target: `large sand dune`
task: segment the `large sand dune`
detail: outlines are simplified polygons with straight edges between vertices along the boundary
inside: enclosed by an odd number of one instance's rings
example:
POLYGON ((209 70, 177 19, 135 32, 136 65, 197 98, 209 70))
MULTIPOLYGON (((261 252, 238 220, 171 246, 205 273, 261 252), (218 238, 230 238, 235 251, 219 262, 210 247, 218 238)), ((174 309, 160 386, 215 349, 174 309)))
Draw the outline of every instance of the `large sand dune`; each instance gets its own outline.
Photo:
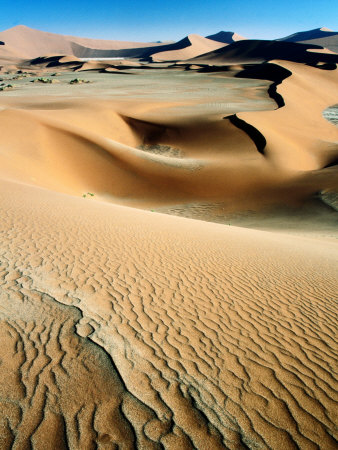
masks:
POLYGON ((279 41, 298 42, 303 42, 311 40, 318 39, 326 38, 338 35, 338 33, 327 28, 323 27, 322 28, 318 28, 301 32, 298 32, 288 36, 282 38, 276 39, 279 41))
MULTIPOLYGON (((22 59, 30 59, 50 55, 72 55, 82 58, 148 58, 160 51, 164 53, 160 57, 155 59, 167 60, 172 59, 186 59, 191 58, 224 46, 223 40, 220 42, 215 39, 209 39, 196 35, 190 35, 175 43, 140 43, 119 41, 103 40, 99 40, 61 35, 32 29, 25 26, 19 25, 8 30, 0 32, 0 39, 4 44, 4 48, 0 52, 0 60, 1 62, 3 50, 22 59)), ((231 42, 240 39, 241 37, 233 34, 234 38, 231 42)), ((225 38, 222 33, 221 38, 225 38)))
POLYGON ((227 46, 194 58, 192 62, 199 63, 220 64, 241 63, 258 63, 277 59, 308 64, 317 64, 318 62, 337 63, 338 55, 326 52, 318 45, 304 44, 292 42, 287 42, 260 40, 243 40, 234 43, 227 46))
POLYGON ((220 31, 220 32, 210 35, 206 36, 206 38, 227 44, 228 44, 241 40, 248 39, 246 38, 241 36, 236 33, 229 31, 220 31))
POLYGON ((320 28, 302 32, 297 33, 277 40, 284 41, 293 42, 304 43, 312 45, 317 45, 328 49, 334 52, 338 53, 338 33, 333 31, 326 28, 320 28))
POLYGON ((0 38, 5 44, 6 48, 23 58, 33 58, 53 54, 62 54, 80 56, 74 53, 74 49, 78 46, 85 49, 89 53, 92 49, 101 50, 115 50, 145 47, 157 47, 162 45, 159 43, 141 43, 121 41, 93 39, 62 35, 33 29, 23 25, 19 25, 10 29, 0 32, 0 38))
POLYGON ((323 117, 323 110, 336 102, 337 73, 335 55, 308 51, 312 46, 286 42, 239 41, 190 61, 183 61, 195 47, 226 44, 190 35, 191 49, 182 42, 167 49, 181 64, 120 65, 107 62, 82 62, 73 56, 45 56, 4 66, 1 73, 0 110, 0 449, 197 449, 335 449, 337 445, 337 256, 338 128, 323 117), (256 218, 252 229, 230 226, 240 216, 244 225, 256 218), (195 217, 203 220, 173 217, 155 210, 195 217), (66 70, 85 70, 74 83, 74 73, 66 70), (290 228, 290 220, 299 222, 296 232, 290 228))
POLYGON ((154 61, 171 61, 184 60, 192 58, 197 56, 214 50, 220 48, 224 47, 224 43, 212 39, 204 38, 198 35, 188 35, 187 38, 189 42, 187 46, 181 49, 175 50, 177 49, 164 51, 160 47, 160 52, 151 54, 154 61))

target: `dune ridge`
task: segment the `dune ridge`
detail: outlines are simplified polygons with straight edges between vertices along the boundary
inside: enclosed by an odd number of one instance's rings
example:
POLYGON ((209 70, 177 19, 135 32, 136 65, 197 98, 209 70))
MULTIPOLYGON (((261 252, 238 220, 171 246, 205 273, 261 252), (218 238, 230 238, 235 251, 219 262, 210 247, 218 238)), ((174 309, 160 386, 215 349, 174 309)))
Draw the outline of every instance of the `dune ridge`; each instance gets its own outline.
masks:
POLYGON ((301 32, 298 32, 288 36, 281 38, 277 39, 278 41, 299 42, 309 41, 310 40, 323 38, 331 36, 337 35, 338 33, 327 28, 323 27, 319 28, 318 28, 301 32))
MULTIPOLYGON (((0 40, 3 40, 6 52, 21 59, 31 59, 51 55, 72 55, 79 58, 134 58, 149 59, 151 55, 156 54, 156 60, 161 56, 160 60, 177 59, 187 59, 218 48, 226 45, 222 42, 193 34, 173 43, 142 43, 106 40, 100 40, 61 35, 32 29, 23 25, 19 25, 8 30, 0 32, 0 40), (163 55, 157 55, 160 50, 163 55)), ((240 38, 235 35, 235 40, 240 38)), ((0 56, 2 58, 2 50, 0 56)))
MULTIPOLYGON (((7 30, 0 32, 0 40, 4 41, 7 48, 12 50, 22 58, 30 59, 51 54, 64 54, 69 55, 73 54, 73 46, 77 45, 87 49, 89 53, 91 49, 104 50, 115 50, 150 46, 150 43, 143 43, 96 39, 84 38, 72 36, 66 36, 54 33, 46 32, 30 28, 23 25, 19 25, 7 30)), ((152 43, 151 47, 157 47, 163 45, 160 43, 152 43)))
POLYGON ((276 40, 281 41, 296 42, 301 43, 318 45, 326 48, 336 53, 338 52, 338 33, 327 28, 323 27, 303 32, 296 33, 286 37, 278 39, 276 40))
POLYGON ((191 61, 195 63, 200 63, 204 62, 208 64, 229 64, 260 63, 277 59, 315 65, 319 63, 330 63, 333 65, 337 63, 338 55, 326 53, 319 45, 304 44, 296 42, 268 41, 266 40, 242 40, 208 53, 195 57, 191 61), (312 52, 313 49, 317 52, 312 52))
POLYGON ((153 53, 151 56, 153 61, 173 61, 190 59, 201 54, 212 51, 218 48, 223 48, 225 44, 221 40, 220 42, 213 39, 208 38, 204 38, 201 36, 192 34, 187 37, 189 44, 182 49, 177 49, 170 50, 164 51, 161 47, 160 52, 153 53))
POLYGON ((220 42, 226 43, 229 44, 236 41, 240 40, 244 40, 248 38, 246 38, 241 36, 234 32, 228 31, 220 31, 220 32, 210 35, 206 36, 206 38, 220 42))

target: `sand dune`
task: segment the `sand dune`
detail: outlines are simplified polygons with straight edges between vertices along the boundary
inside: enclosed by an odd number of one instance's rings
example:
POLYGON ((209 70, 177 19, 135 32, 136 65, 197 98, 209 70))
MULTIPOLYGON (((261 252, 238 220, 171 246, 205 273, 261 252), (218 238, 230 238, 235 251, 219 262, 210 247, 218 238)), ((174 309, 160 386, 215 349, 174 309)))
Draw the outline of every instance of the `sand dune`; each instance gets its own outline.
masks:
POLYGON ((318 28, 301 32, 298 32, 288 36, 281 38, 277 39, 278 41, 299 42, 309 41, 309 40, 325 38, 337 35, 338 33, 327 28, 323 27, 322 28, 318 28))
MULTIPOLYGON (((176 64, 135 62, 82 61, 73 54, 47 54, 3 66, 0 88, 0 132, 0 449, 201 449, 337 449, 337 393, 337 222, 338 162, 337 127, 323 116, 324 109, 334 104, 338 73, 335 56, 315 47, 291 42, 239 41, 225 46, 223 42, 191 35, 178 43, 162 45, 163 55, 152 48, 130 49, 144 52, 142 57, 184 60, 176 64), (190 56, 214 45, 222 47, 196 59, 190 56), (202 219, 194 220, 161 214, 156 211, 202 219)), ((89 49, 90 42, 74 40, 71 45, 89 49)))
POLYGON ((191 59, 194 63, 227 64, 234 63, 238 64, 249 63, 257 63, 277 59, 309 64, 317 64, 318 62, 337 63, 338 56, 334 54, 321 53, 317 52, 316 53, 308 51, 314 49, 320 51, 320 47, 315 45, 295 43, 293 42, 284 42, 260 40, 242 40, 201 56, 191 59))
POLYGON ((317 45, 327 49, 333 52, 338 53, 338 33, 330 37, 326 37, 305 41, 304 42, 304 43, 312 45, 317 45))
POLYGON ((338 147, 336 142, 337 131, 322 115, 322 111, 332 103, 332 94, 337 84, 337 70, 331 71, 322 70, 295 63, 276 61, 288 70, 292 75, 285 79, 278 88, 278 92, 283 98, 284 106, 274 112, 274 119, 269 112, 256 113, 254 118, 252 113, 240 113, 238 116, 260 130, 266 140, 265 154, 271 161, 276 158, 277 164, 296 170, 314 170, 324 168, 338 157, 338 147), (274 150, 270 147, 270 143, 276 146, 274 150))
POLYGON ((177 50, 161 51, 157 53, 152 54, 152 59, 155 61, 169 61, 182 60, 189 59, 210 51, 220 48, 224 47, 224 42, 218 42, 215 40, 204 38, 201 36, 192 34, 187 37, 189 44, 185 48, 177 50))
POLYGON ((305 48, 317 48, 323 46, 333 51, 337 51, 337 33, 321 29, 317 29, 299 33, 274 41, 262 41, 248 40, 233 32, 221 32, 205 37, 194 34, 189 35, 177 42, 171 43, 143 43, 92 39, 61 35, 33 29, 20 25, 0 33, 0 41, 4 43, 0 50, 0 61, 6 62, 9 56, 18 59, 32 59, 49 55, 73 55, 80 58, 133 58, 147 60, 152 58, 156 61, 176 61, 189 59, 221 48, 231 44, 224 54, 228 60, 240 58, 242 62, 255 61, 255 62, 273 58, 284 59, 290 58, 299 62, 308 62, 304 53, 305 48), (301 41, 309 47, 300 47, 295 44, 301 41))
POLYGON ((304 43, 312 45, 317 45, 328 49, 338 54, 338 32, 333 31, 323 27, 307 31, 301 32, 296 33, 277 40, 282 41, 304 43))
POLYGON ((243 40, 248 39, 241 36, 236 33, 228 31, 221 31, 217 33, 214 33, 216 34, 206 36, 206 38, 220 42, 228 44, 241 40, 243 40))
POLYGON ((192 35, 187 36, 175 43, 166 44, 154 46, 153 45, 143 48, 135 48, 116 50, 107 50, 91 49, 75 44, 72 45, 73 53, 80 57, 102 57, 106 58, 111 57, 117 57, 136 58, 146 60, 162 61, 188 59, 193 57, 224 46, 226 44, 208 39, 201 36, 192 34, 192 35))
POLYGON ((5 31, 0 32, 0 40, 4 41, 6 48, 23 58, 29 59, 52 54, 82 56, 73 51, 78 47, 82 48, 89 53, 94 49, 101 50, 115 50, 144 47, 158 47, 162 45, 157 43, 140 43, 120 41, 92 39, 61 35, 37 30, 21 25, 19 25, 5 31))
MULTIPOLYGON (((162 59, 170 59, 167 53, 173 51, 173 58, 181 59, 187 59, 218 48, 222 47, 224 43, 209 39, 196 35, 190 35, 175 43, 141 43, 105 40, 99 40, 60 35, 32 29, 25 26, 20 25, 0 33, 0 38, 4 43, 4 50, 22 59, 31 59, 41 57, 48 55, 73 55, 80 58, 112 58, 116 57, 131 58, 140 58, 145 59, 150 58, 152 54, 157 54, 160 48, 163 52, 162 59), (183 50, 182 58, 179 50, 183 50)), ((3 48, 0 52, 0 57, 2 56, 3 48)))

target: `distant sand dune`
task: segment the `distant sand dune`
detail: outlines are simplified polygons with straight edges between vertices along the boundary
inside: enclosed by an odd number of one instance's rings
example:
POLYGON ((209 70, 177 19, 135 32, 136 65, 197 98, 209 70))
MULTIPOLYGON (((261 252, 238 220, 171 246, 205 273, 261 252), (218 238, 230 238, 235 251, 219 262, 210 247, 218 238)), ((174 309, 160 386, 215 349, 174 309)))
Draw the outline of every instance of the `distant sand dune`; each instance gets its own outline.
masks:
POLYGON ((116 50, 151 46, 154 47, 163 45, 154 43, 140 43, 119 41, 92 39, 61 35, 37 30, 21 25, 19 25, 5 31, 0 32, 0 40, 4 41, 6 47, 13 48, 18 55, 22 58, 34 58, 50 54, 73 54, 73 47, 77 45, 87 49, 108 50, 116 50))
POLYGON ((221 42, 228 44, 241 40, 247 39, 241 36, 236 33, 227 31, 222 31, 212 35, 206 36, 206 38, 221 42))
POLYGON ((312 49, 320 51, 321 47, 318 45, 304 44, 292 42, 287 42, 260 40, 242 40, 227 46, 205 54, 192 59, 192 62, 196 64, 204 62, 206 64, 219 64, 221 65, 234 63, 238 64, 251 63, 259 63, 276 59, 290 61, 315 65, 321 62, 331 63, 333 65, 338 62, 338 54, 317 53, 307 51, 312 49))
POLYGON ((218 48, 222 48, 225 44, 222 42, 218 42, 214 40, 205 38, 201 36, 195 35, 188 35, 189 44, 185 48, 178 50, 161 51, 157 53, 153 53, 152 56, 153 61, 167 61, 184 60, 188 59, 193 58, 204 53, 209 52, 218 48))
POLYGON ((328 48, 338 54, 338 33, 323 27, 303 32, 296 33, 287 37, 279 39, 280 41, 297 42, 317 45, 328 48))

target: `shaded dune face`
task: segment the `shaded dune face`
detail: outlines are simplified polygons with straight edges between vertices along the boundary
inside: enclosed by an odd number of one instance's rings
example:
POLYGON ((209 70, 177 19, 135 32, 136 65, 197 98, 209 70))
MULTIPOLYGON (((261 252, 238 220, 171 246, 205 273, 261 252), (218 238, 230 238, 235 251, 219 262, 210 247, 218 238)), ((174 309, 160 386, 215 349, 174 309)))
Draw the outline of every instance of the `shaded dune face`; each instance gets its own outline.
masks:
POLYGON ((334 304, 336 293, 335 249, 319 242, 174 218, 75 198, 13 183, 1 182, 1 189, 1 340, 1 394, 2 448, 45 448, 52 443, 53 448, 220 448, 334 448, 335 399, 335 327, 334 304))
POLYGON ((250 63, 269 61, 278 59, 279 60, 291 61, 315 66, 319 63, 337 64, 338 60, 338 56, 336 53, 328 54, 318 45, 304 44, 292 42, 271 41, 263 40, 242 40, 224 47, 196 57, 190 60, 197 64, 204 61, 211 64, 250 63))

